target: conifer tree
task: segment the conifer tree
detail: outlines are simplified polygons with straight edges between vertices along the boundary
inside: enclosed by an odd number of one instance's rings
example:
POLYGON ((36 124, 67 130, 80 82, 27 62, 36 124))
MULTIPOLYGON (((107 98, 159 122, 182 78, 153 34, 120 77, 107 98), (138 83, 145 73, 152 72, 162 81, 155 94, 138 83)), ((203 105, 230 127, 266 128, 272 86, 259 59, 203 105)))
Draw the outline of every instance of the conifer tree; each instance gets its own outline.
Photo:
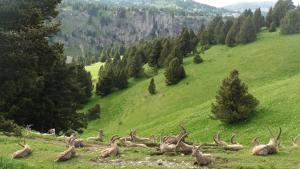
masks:
POLYGON ((162 45, 160 40, 156 40, 155 42, 154 40, 153 48, 152 46, 151 52, 149 56, 148 63, 150 67, 158 67, 158 60, 160 57, 162 49, 162 45))
POLYGON ((256 39, 256 29, 251 17, 249 15, 244 21, 241 26, 240 33, 239 31, 238 37, 239 43, 243 43, 244 44, 255 41, 256 39))
POLYGON ((197 36, 196 35, 192 29, 189 29, 189 39, 190 39, 189 43, 190 49, 189 47, 189 52, 195 52, 196 48, 197 48, 198 40, 197 36))
POLYGON ((287 14, 283 19, 280 26, 281 30, 281 34, 291 34, 300 33, 300 8, 298 8, 293 10, 292 10, 287 13, 287 14))
POLYGON ((143 64, 141 60, 141 56, 139 55, 140 53, 136 50, 132 50, 130 57, 129 55, 127 61, 127 66, 128 76, 130 77, 137 78, 141 76, 143 72, 143 64))
POLYGON ((186 77, 185 71, 183 66, 180 62, 180 60, 176 57, 174 57, 171 61, 166 69, 165 74, 166 80, 166 84, 169 85, 174 85, 176 84, 186 77))
POLYGON ((222 86, 220 88, 216 97, 216 103, 212 103, 212 112, 216 118, 223 122, 228 123, 234 123, 243 121, 248 119, 253 116, 256 111, 256 107, 258 106, 259 102, 254 96, 248 93, 248 89, 246 85, 239 80, 239 71, 235 70, 231 72, 230 76, 223 80, 222 86))
POLYGON ((228 32, 226 38, 225 43, 226 45, 231 47, 235 45, 237 41, 237 36, 240 30, 240 24, 239 19, 236 19, 231 27, 228 32))
POLYGON ((269 32, 276 32, 277 29, 276 24, 275 22, 272 22, 269 29, 269 32))
MULTIPOLYGON (((269 29, 270 28, 273 20, 273 8, 271 7, 268 12, 266 18, 266 25, 269 29)), ((276 25, 274 22, 275 26, 276 26, 276 25)))
POLYGON ((148 87, 148 91, 151 95, 155 95, 156 93, 156 86, 154 80, 154 78, 152 78, 148 87))
POLYGON ((226 38, 227 35, 229 31, 233 24, 234 21, 235 20, 230 18, 226 20, 226 21, 221 28, 221 30, 218 36, 218 41, 216 41, 220 44, 225 44, 226 38))
POLYGON ((54 20, 58 16, 57 5, 62 1, 58 0, 48 0, 42 1, 28 0, 24 1, 14 0, 5 1, 5 5, 0 5, 0 16, 1 20, 0 29, 0 49, 1 53, 0 62, 0 112, 5 112, 5 118, 13 120, 20 125, 33 124, 33 129, 44 132, 51 128, 56 128, 57 131, 65 131, 71 128, 80 132, 86 125, 86 121, 83 113, 80 113, 75 110, 90 96, 90 89, 85 90, 86 87, 90 88, 90 79, 84 70, 75 66, 66 64, 63 52, 63 45, 48 40, 59 31, 59 23, 54 20), (78 99, 81 95, 85 99, 78 99))
POLYGON ((264 17, 262 16, 261 9, 259 8, 255 10, 253 17, 253 21, 255 25, 257 33, 258 32, 259 32, 261 28, 262 26, 263 28, 264 22, 264 17))
POLYGON ((223 33, 222 29, 224 25, 224 24, 223 20, 220 20, 217 25, 214 31, 214 36, 216 44, 217 43, 222 43, 223 33))
POLYGON ((189 53, 191 49, 190 44, 190 34, 188 28, 184 27, 181 32, 181 33, 177 39, 176 45, 178 49, 179 55, 183 56, 184 57, 189 53))
POLYGON ((278 28, 279 25, 280 27, 280 23, 281 21, 285 16, 288 12, 290 10, 295 8, 295 7, 292 0, 278 0, 274 7, 273 11, 272 12, 272 22, 274 22, 278 28))

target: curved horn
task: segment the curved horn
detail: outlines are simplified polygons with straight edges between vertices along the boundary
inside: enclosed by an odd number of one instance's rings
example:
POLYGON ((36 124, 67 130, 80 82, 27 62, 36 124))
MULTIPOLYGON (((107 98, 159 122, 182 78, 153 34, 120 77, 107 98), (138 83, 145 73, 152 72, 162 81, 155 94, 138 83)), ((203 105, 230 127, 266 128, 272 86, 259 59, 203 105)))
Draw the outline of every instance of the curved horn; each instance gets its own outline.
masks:
POLYGON ((179 145, 182 141, 187 135, 187 133, 185 133, 185 134, 181 136, 176 145, 176 151, 179 145))
POLYGON ((273 138, 275 138, 273 133, 271 129, 268 127, 268 130, 270 134, 273 138))
POLYGON ((232 144, 237 144, 236 139, 235 141, 236 135, 237 134, 233 134, 231 138, 232 139, 230 139, 232 144))
POLYGON ((213 138, 214 141, 218 146, 219 142, 217 138, 217 135, 214 135, 213 138))
POLYGON ((276 139, 279 140, 282 132, 282 128, 280 127, 279 129, 279 133, 276 139))
POLYGON ((110 142, 114 142, 117 137, 120 137, 117 135, 113 135, 110 140, 110 142))
POLYGON ((259 144, 258 137, 256 137, 252 140, 252 144, 259 144))
POLYGON ((182 125, 179 125, 179 126, 182 130, 182 132, 183 130, 186 134, 187 132, 186 128, 182 125))

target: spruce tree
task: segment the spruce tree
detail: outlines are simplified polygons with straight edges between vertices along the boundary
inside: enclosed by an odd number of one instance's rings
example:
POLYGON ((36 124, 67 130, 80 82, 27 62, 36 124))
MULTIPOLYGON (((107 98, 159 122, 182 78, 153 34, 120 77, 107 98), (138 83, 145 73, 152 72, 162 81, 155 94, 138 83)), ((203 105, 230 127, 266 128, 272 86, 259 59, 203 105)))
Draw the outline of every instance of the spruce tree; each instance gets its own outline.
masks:
POLYGON ((216 44, 217 43, 222 43, 223 39, 222 40, 223 36, 223 32, 222 29, 224 25, 224 24, 223 20, 220 20, 217 25, 214 31, 214 36, 216 44))
MULTIPOLYGON (((272 6, 269 10, 268 14, 267 12, 266 21, 266 27, 270 28, 273 21, 273 9, 272 6)), ((276 25, 274 22, 275 26, 276 26, 276 25)))
POLYGON ((197 47, 198 41, 198 39, 196 35, 192 29, 189 29, 189 39, 190 39, 189 43, 190 49, 189 47, 189 52, 195 52, 197 47))
POLYGON ((109 94, 111 91, 113 87, 113 72, 109 65, 112 63, 108 63, 104 66, 101 66, 99 70, 98 77, 98 81, 96 85, 96 94, 101 96, 105 96, 109 94))
POLYGON ((222 86, 220 88, 216 97, 216 103, 212 103, 212 112, 216 118, 225 123, 234 123, 243 121, 248 119, 252 117, 256 111, 256 107, 258 106, 259 102, 254 96, 248 93, 248 89, 246 85, 239 80, 239 71, 235 70, 231 72, 230 76, 223 80, 222 86))
POLYGON ((276 24, 275 22, 272 22, 269 29, 269 32, 276 32, 277 29, 276 24))
POLYGON ((262 16, 261 9, 259 8, 255 10, 253 17, 253 21, 255 25, 257 33, 258 32, 259 32, 261 28, 262 26, 263 28, 264 22, 264 17, 262 16))
POLYGON ((152 78, 148 87, 148 91, 151 95, 155 95, 156 93, 156 86, 154 80, 154 78, 152 78))
POLYGON ((295 7, 292 0, 278 0, 274 7, 273 11, 272 12, 272 22, 274 22, 278 28, 279 25, 280 27, 280 23, 281 21, 285 16, 288 12, 290 10, 295 8, 295 7))
POLYGON ((300 8, 297 8, 297 9, 289 11, 288 13, 282 20, 280 28, 281 28, 281 34, 291 34, 300 33, 300 8))
POLYGON ((229 31, 233 24, 234 20, 235 19, 230 18, 226 20, 226 21, 221 28, 221 30, 217 38, 218 38, 218 39, 217 43, 221 44, 225 44, 226 38, 227 35, 229 31))
MULTIPOLYGON (((129 77, 138 78, 142 76, 143 72, 143 64, 141 60, 141 56, 139 55, 140 53, 136 50, 132 50, 132 51, 128 57, 127 62, 127 67, 128 75, 129 77)), ((156 64, 157 66, 157 63, 156 64)))
POLYGON ((2 57, 0 57, 0 112, 5 112, 6 118, 13 120, 20 125, 33 124, 33 129, 44 132, 51 128, 56 128, 57 131, 65 131, 71 128, 80 132, 86 125, 84 114, 76 111, 79 107, 90 95, 90 89, 85 90, 86 87, 91 88, 88 74, 82 69, 78 69, 72 65, 65 64, 66 59, 63 53, 63 45, 48 40, 59 31, 59 23, 54 20, 58 16, 57 6, 61 0, 49 0, 41 1, 29 0, 23 1, 15 0, 5 1, 5 6, 0 6, 0 16, 1 20, 0 29, 0 49, 2 57), (79 99, 80 96, 86 97, 83 99, 79 99))
POLYGON ((181 32, 181 33, 177 39, 176 44, 176 45, 178 49, 179 55, 184 56, 182 57, 186 57, 186 55, 190 52, 191 52, 190 42, 191 42, 190 38, 190 34, 188 28, 184 27, 181 32))
POLYGON ((228 32, 226 36, 225 45, 226 43, 226 45, 231 47, 235 45, 237 41, 237 36, 240 30, 240 23, 238 19, 236 19, 231 27, 228 32))
POLYGON ((174 85, 176 84, 186 77, 185 71, 183 66, 180 61, 176 56, 175 58, 173 58, 166 69, 165 74, 166 80, 166 84, 169 85, 174 85))
POLYGON ((158 67, 158 60, 160 57, 162 49, 162 45, 160 40, 155 40, 157 41, 154 41, 153 47, 152 47, 150 55, 149 54, 148 65, 151 67, 158 67))
POLYGON ((244 21, 241 26, 241 27, 240 31, 238 35, 238 39, 239 43, 245 44, 248 43, 252 42, 256 40, 256 29, 251 17, 249 15, 244 21))

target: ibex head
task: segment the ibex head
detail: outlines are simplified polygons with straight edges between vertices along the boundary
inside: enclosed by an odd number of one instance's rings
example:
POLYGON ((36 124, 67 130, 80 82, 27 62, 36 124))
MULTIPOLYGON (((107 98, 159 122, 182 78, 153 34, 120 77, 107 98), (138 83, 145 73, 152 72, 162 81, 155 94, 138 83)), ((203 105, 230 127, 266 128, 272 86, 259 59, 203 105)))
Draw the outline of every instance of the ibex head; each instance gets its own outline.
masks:
POLYGON ((270 144, 277 146, 279 145, 279 141, 282 131, 281 126, 279 129, 279 132, 277 136, 275 136, 272 132, 270 128, 268 128, 269 132, 271 136, 269 143, 270 144))
POLYGON ((117 136, 119 135, 115 135, 111 137, 110 141, 110 145, 116 143, 114 142, 122 137, 117 136))

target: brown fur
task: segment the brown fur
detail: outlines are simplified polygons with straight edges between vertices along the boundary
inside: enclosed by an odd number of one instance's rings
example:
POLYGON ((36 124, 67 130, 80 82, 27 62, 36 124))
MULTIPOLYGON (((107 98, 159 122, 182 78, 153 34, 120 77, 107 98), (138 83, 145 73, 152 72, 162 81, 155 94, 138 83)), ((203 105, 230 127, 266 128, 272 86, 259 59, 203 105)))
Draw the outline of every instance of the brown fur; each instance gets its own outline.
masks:
POLYGON ((231 138, 231 144, 226 143, 226 142, 221 140, 220 137, 220 132, 218 132, 217 135, 214 136, 213 139, 216 144, 220 147, 221 147, 226 150, 234 151, 238 151, 244 148, 243 147, 242 145, 237 143, 234 138, 235 138, 235 136, 234 134, 231 138))
POLYGON ((257 144, 253 147, 252 151, 252 155, 266 156, 267 155, 274 154, 278 152, 279 141, 281 134, 282 130, 283 129, 279 128, 279 133, 277 137, 275 137, 272 133, 270 129, 269 130, 270 133, 272 137, 271 138, 268 144, 259 144, 259 143, 256 138, 256 141, 253 143, 257 144))
POLYGON ((19 143, 20 146, 23 147, 22 149, 17 151, 12 154, 12 159, 21 158, 23 158, 31 154, 32 152, 32 150, 29 145, 25 144, 26 145, 23 145, 19 143))
POLYGON ((181 125, 180 124, 181 129, 182 129, 180 133, 176 136, 167 136, 163 138, 163 142, 167 144, 177 144, 180 138, 187 133, 187 130, 181 125))
POLYGON ((196 158, 196 163, 200 166, 207 166, 211 165, 214 161, 214 159, 211 154, 203 154, 200 150, 199 151, 200 147, 196 148, 197 147, 193 147, 192 152, 192 156, 196 158))
POLYGON ((110 157, 112 156, 116 156, 120 154, 120 151, 118 145, 114 142, 116 142, 116 140, 120 139, 120 137, 116 135, 115 135, 111 138, 110 143, 110 147, 105 149, 101 151, 101 157, 104 158, 110 157))
POLYGON ((89 141, 98 141, 103 142, 103 139, 104 135, 103 130, 99 130, 96 137, 90 137, 86 139, 89 141))

